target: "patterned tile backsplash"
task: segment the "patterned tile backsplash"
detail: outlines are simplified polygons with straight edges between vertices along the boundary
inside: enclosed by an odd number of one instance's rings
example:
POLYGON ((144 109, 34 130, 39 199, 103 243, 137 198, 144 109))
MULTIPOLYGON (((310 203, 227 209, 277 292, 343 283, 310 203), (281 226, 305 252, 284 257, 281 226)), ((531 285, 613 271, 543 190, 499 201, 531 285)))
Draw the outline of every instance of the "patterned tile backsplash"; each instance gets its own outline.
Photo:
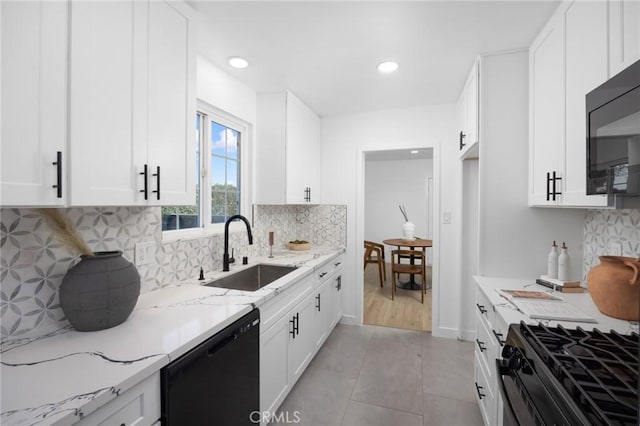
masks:
MULTIPOLYGON (((0 209, 0 324, 1 338, 25 335, 36 329, 53 329, 66 322, 58 301, 58 289, 65 272, 80 259, 53 236, 47 223, 35 209, 0 209)), ((222 268, 223 235, 162 242, 161 211, 159 207, 97 207, 93 208, 74 208, 62 210, 94 251, 121 250, 129 261, 134 261, 134 247, 136 242, 145 241, 155 242, 154 260, 150 264, 137 267, 141 277, 141 292, 145 292, 196 276, 201 266, 207 271, 222 268)), ((254 245, 249 246, 244 232, 230 233, 230 247, 235 247, 235 258, 260 256, 268 254, 268 231, 275 231, 275 249, 283 248, 287 240, 304 239, 315 245, 332 246, 346 246, 346 205, 297 206, 257 205, 253 207, 253 223, 254 245)))
POLYGON ((605 254, 618 255, 633 257, 640 257, 640 209, 628 209, 624 210, 589 210, 586 216, 584 229, 583 276, 585 280, 590 269, 600 263, 598 257, 605 254))

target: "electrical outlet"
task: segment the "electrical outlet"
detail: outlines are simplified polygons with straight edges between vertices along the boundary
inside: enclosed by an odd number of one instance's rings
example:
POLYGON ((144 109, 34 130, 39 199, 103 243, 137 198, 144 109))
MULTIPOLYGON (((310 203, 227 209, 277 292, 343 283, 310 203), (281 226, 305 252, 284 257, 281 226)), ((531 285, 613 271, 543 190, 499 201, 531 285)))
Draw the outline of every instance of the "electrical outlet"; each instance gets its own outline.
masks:
POLYGON ((451 224, 451 213, 449 212, 443 212, 442 221, 443 219, 443 224, 451 224))
POLYGON ((135 264, 138 266, 146 265, 152 263, 155 246, 155 242, 139 242, 135 244, 134 249, 135 264))
POLYGON ((605 255, 621 256, 622 254, 622 244, 620 243, 608 243, 605 255))

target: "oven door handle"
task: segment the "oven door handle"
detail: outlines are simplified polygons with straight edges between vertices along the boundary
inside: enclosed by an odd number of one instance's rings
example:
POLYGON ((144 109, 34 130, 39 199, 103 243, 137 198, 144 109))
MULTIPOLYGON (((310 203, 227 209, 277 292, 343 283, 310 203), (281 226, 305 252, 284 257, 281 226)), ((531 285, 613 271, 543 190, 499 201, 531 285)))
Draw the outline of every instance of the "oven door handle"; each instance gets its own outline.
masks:
POLYGON ((505 384, 504 386, 503 376, 510 375, 511 370, 506 366, 504 361, 500 359, 496 359, 496 366, 497 376, 500 392, 503 398, 503 405, 508 408, 509 414, 512 419, 516 419, 518 418, 515 413, 508 394, 507 395, 505 384))

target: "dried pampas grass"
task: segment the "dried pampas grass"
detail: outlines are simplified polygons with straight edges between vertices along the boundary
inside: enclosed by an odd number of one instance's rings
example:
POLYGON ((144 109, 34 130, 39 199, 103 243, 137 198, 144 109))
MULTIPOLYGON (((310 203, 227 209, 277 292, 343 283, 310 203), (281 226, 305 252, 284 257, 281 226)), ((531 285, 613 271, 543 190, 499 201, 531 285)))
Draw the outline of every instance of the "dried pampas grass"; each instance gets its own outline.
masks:
POLYGON ((38 212, 44 217, 58 239, 70 249, 82 255, 93 255, 94 253, 80 236, 66 216, 65 216, 57 209, 37 209, 38 212))

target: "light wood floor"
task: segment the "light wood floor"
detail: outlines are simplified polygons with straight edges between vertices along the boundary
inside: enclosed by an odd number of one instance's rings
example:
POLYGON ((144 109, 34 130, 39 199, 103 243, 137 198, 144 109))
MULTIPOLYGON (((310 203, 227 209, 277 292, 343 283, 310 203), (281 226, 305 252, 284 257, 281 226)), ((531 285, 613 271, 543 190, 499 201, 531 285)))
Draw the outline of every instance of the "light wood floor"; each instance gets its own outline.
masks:
MULTIPOLYGON (((381 289, 379 282, 377 265, 371 264, 366 267, 364 275, 364 323, 366 324, 421 331, 431 331, 431 310, 432 294, 430 288, 425 293, 424 304, 420 304, 420 290, 405 290, 398 288, 393 301, 391 299, 391 286, 390 265, 387 263, 387 280, 381 289)), ((427 266, 426 272, 428 285, 431 283, 431 267, 427 266)), ((402 282, 407 279, 407 275, 401 275, 402 282)), ((419 283, 420 278, 416 277, 419 283)))

